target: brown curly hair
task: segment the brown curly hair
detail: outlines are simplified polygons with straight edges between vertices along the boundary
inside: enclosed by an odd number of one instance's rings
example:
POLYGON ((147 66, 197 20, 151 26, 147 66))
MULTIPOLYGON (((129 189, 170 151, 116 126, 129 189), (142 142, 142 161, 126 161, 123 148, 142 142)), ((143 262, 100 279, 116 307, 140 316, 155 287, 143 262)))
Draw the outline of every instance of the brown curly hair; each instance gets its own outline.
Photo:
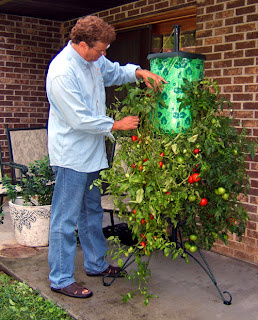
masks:
POLYGON ((95 43, 99 41, 99 42, 111 44, 115 40, 116 36, 115 32, 114 27, 108 24, 102 19, 95 16, 85 16, 87 17, 80 18, 72 29, 70 35, 71 41, 76 44, 78 44, 83 41, 90 47, 94 47, 95 43))

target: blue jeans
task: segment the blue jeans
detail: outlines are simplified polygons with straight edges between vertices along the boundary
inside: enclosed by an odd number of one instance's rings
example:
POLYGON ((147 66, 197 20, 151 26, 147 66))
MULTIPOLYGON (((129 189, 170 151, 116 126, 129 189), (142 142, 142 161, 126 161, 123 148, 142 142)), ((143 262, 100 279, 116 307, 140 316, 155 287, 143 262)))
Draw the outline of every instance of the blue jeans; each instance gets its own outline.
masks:
POLYGON ((63 288, 75 282, 74 278, 75 262, 74 264, 77 243, 76 240, 75 231, 78 227, 78 232, 81 245, 84 255, 84 266, 88 272, 93 273, 103 272, 109 265, 104 259, 107 250, 106 241, 102 229, 103 210, 101 204, 101 197, 99 189, 95 186, 89 191, 89 188, 93 181, 98 178, 99 172, 87 173, 78 172, 71 169, 60 167, 52 167, 56 177, 56 181, 54 193, 52 201, 49 243, 49 253, 48 257, 50 269, 49 277, 52 287, 58 289, 63 288))

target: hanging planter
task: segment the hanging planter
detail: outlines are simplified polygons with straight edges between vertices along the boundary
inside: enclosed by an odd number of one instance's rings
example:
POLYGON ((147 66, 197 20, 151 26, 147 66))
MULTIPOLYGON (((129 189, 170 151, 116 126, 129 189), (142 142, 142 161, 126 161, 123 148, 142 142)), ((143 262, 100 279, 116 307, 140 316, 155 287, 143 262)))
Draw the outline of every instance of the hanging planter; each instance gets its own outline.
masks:
MULTIPOLYGON (((190 108, 190 106, 180 109, 180 103, 177 98, 182 98, 184 94, 181 89, 185 79, 191 82, 203 79, 203 73, 205 57, 204 55, 184 52, 178 50, 178 42, 175 37, 175 51, 169 52, 150 54, 146 57, 150 60, 151 71, 163 77, 169 83, 163 87, 162 98, 164 100, 166 107, 160 103, 157 104, 156 114, 159 123, 159 127, 165 132, 169 134, 179 133, 186 130, 191 126, 192 118, 190 108)), ((178 31, 176 28, 176 35, 178 31)))

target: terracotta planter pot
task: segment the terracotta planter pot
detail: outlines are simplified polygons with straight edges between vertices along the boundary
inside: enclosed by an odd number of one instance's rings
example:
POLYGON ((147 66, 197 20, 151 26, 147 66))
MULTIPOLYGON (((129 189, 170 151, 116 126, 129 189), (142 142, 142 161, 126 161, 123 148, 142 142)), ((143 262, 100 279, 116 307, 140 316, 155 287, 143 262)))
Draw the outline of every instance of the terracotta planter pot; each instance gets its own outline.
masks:
POLYGON ((14 203, 9 200, 9 207, 11 216, 14 226, 14 231, 16 240, 18 244, 25 246, 33 247, 44 246, 48 246, 49 236, 50 217, 51 209, 51 205, 39 206, 33 206, 25 205, 23 199, 17 199, 14 203))

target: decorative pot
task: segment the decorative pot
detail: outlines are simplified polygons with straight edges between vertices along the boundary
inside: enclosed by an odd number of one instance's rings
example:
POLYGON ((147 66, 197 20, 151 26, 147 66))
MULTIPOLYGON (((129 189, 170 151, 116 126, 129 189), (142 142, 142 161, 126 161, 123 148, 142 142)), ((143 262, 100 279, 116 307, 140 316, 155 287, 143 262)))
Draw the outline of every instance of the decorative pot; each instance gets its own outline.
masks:
POLYGON ((16 240, 18 244, 25 246, 33 247, 44 246, 48 246, 49 236, 50 217, 51 209, 51 205, 39 206, 34 206, 28 205, 21 199, 19 198, 14 201, 16 202, 9 201, 9 207, 11 216, 14 226, 14 231, 16 240))

